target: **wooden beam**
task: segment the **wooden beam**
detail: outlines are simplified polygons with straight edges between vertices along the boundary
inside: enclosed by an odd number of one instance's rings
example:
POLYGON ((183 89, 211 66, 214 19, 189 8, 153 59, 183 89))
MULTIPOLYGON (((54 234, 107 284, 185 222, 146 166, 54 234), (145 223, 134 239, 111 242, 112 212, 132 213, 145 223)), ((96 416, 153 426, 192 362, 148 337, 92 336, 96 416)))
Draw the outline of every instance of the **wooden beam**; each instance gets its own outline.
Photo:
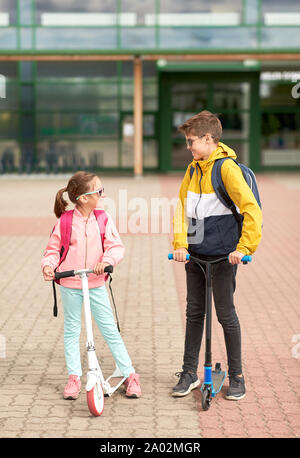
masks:
POLYGON ((134 175, 137 177, 142 176, 143 172, 143 96, 142 73, 142 61, 141 57, 137 56, 134 59, 134 175))

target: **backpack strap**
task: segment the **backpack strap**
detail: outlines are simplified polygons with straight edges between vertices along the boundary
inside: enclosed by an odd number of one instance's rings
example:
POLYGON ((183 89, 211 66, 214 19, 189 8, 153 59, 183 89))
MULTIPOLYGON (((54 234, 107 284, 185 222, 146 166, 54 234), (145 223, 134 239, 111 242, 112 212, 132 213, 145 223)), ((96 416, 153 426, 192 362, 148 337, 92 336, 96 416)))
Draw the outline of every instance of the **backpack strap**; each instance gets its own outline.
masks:
MULTIPOLYGON (((72 222, 73 214, 74 210, 70 210, 63 213, 60 218, 60 229, 61 239, 60 258, 59 263, 55 270, 56 271, 59 266, 65 259, 68 252, 70 243, 72 227, 72 222)), ((60 284, 60 280, 53 280, 52 283, 54 300, 53 311, 53 316, 57 318, 57 297, 56 292, 55 283, 60 284)))
POLYGON ((234 161, 238 166, 239 164, 235 159, 228 157, 223 157, 225 158, 216 159, 212 169, 211 178, 212 185, 216 194, 218 198, 223 204, 223 205, 231 210, 237 222, 239 229, 240 235, 242 231, 242 223, 241 218, 238 212, 234 203, 228 194, 225 187, 222 179, 221 170, 222 165, 225 160, 230 159, 234 161))
MULTIPOLYGON (((59 263, 55 271, 59 266, 65 259, 68 252, 70 243, 72 228, 72 224, 73 214, 74 210, 70 210, 63 213, 60 218, 60 231, 61 237, 60 258, 59 263)), ((60 281, 56 279, 56 283, 60 284, 60 281)))

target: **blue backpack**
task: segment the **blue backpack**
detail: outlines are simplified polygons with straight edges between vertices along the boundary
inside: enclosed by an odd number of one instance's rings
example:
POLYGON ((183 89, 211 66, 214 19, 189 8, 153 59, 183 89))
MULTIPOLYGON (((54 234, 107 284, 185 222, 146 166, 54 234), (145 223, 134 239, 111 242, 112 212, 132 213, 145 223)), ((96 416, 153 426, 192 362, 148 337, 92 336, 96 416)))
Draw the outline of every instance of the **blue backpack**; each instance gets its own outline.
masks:
MULTIPOLYGON (((221 169, 222 165, 225 160, 230 159, 234 161, 240 168, 242 172, 244 178, 246 182, 250 188, 260 208, 262 208, 257 184, 255 174, 250 168, 245 165, 240 163, 234 159, 229 157, 223 157, 225 158, 216 159, 212 170, 211 179, 212 185, 216 194, 218 198, 226 207, 230 209, 235 217, 239 227, 240 234, 242 230, 242 221, 243 217, 238 213, 235 204, 229 196, 225 188, 222 178, 221 173, 221 169)), ((190 178, 192 178, 195 168, 191 165, 190 172, 190 178)))

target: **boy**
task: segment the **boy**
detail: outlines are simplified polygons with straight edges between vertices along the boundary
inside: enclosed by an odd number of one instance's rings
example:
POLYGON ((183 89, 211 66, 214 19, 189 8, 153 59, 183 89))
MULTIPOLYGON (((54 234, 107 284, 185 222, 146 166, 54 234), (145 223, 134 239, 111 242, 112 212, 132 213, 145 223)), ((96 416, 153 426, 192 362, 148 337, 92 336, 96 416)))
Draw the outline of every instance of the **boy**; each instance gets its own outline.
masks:
POLYGON ((174 217, 174 260, 185 263, 187 288, 186 330, 183 363, 179 381, 172 391, 172 396, 185 396, 200 384, 197 374, 199 354, 203 331, 205 311, 205 278, 200 268, 192 260, 186 263, 186 254, 208 260, 216 259, 229 254, 229 260, 213 265, 213 294, 217 317, 223 328, 228 362, 229 386, 225 399, 238 400, 245 396, 245 384, 242 371, 241 350, 241 331, 233 301, 237 268, 243 256, 254 253, 261 239, 262 213, 252 192, 246 182, 238 165, 232 160, 227 160, 222 164, 221 173, 226 191, 243 217, 242 233, 239 233, 239 228, 233 213, 221 203, 214 191, 211 182, 211 172, 216 159, 224 157, 236 158, 235 151, 219 141, 222 134, 222 125, 217 116, 205 110, 192 117, 178 128, 185 135, 188 150, 192 153, 193 161, 189 164, 180 188, 178 205, 174 217), (190 169, 192 165, 195 170, 191 177, 190 169))

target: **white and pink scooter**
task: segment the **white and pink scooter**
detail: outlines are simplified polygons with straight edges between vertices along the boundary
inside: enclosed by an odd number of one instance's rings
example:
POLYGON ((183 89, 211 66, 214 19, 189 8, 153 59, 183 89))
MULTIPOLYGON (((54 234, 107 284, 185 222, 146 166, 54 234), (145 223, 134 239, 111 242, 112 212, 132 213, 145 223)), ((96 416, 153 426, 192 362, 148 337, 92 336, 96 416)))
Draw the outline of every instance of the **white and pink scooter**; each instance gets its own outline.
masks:
MULTIPOLYGON (((87 395, 87 401, 88 407, 92 415, 99 416, 102 414, 104 407, 104 396, 111 396, 121 385, 126 379, 122 374, 117 365, 112 375, 105 380, 96 355, 93 334, 88 282, 88 274, 94 271, 90 269, 83 269, 81 270, 76 270, 60 272, 55 272, 55 279, 59 279, 77 275, 81 277, 83 297, 85 322, 86 326, 88 367, 86 389, 87 395), (122 378, 115 386, 111 386, 110 380, 114 378, 122 378)), ((107 266, 103 271, 109 274, 113 271, 113 266, 107 266)))

